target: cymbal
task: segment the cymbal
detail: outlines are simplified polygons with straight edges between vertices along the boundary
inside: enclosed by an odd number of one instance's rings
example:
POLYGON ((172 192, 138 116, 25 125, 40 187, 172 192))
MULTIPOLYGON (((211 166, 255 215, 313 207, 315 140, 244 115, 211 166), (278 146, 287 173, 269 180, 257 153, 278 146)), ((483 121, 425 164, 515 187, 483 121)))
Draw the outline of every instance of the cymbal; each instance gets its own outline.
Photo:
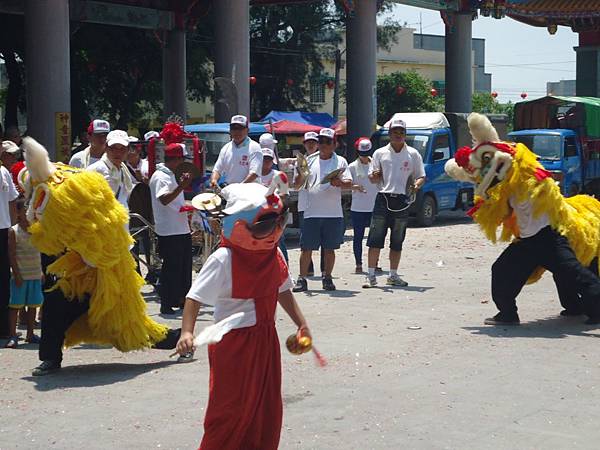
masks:
POLYGON ((201 178, 203 175, 200 170, 197 166, 190 162, 183 162, 173 171, 177 180, 179 180, 183 173, 190 173, 193 181, 197 179, 197 178, 201 178))
POLYGON ((196 209, 202 211, 212 211, 217 209, 222 205, 222 200, 220 196, 213 193, 206 192, 196 195, 192 200, 192 206, 196 209))
POLYGON ((345 170, 345 168, 338 168, 331 172, 322 179, 321 184, 326 184, 339 177, 345 170))

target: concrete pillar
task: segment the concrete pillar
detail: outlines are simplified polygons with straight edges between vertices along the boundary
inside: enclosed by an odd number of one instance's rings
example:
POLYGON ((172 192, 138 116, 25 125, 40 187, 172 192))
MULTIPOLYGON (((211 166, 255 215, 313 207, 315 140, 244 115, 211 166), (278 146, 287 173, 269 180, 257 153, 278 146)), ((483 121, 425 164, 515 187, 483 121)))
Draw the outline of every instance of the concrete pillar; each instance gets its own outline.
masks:
POLYGON ((346 55, 347 60, 346 67, 347 91, 347 142, 349 154, 354 142, 359 136, 370 136, 375 129, 377 115, 376 82, 377 30, 376 26, 377 0, 362 0, 355 3, 355 15, 347 19, 346 38, 346 55))
POLYGON ((596 31, 579 32, 579 46, 574 48, 576 52, 576 96, 583 96, 600 97, 600 32, 596 31))
POLYGON ((215 10, 215 65, 214 76, 226 78, 232 81, 235 87, 235 101, 229 103, 237 103, 237 106, 229 104, 230 108, 221 103, 215 103, 215 122, 228 122, 232 114, 243 114, 249 117, 250 107, 250 95, 249 78, 250 74, 249 25, 249 0, 216 0, 212 3, 215 10))
POLYGON ((166 118, 174 113, 178 115, 185 121, 187 116, 186 74, 186 33, 184 29, 176 28, 167 33, 167 37, 163 53, 163 84, 164 114, 166 118))
POLYGON ((52 160, 60 160, 65 158, 64 154, 71 145, 70 94, 70 43, 69 20, 69 0, 27 0, 25 6, 25 59, 27 83, 27 112, 28 134, 47 147, 52 160))
POLYGON ((446 25, 445 46, 445 110, 448 112, 471 113, 472 109, 472 69, 473 65, 472 58, 472 17, 470 13, 457 13, 450 15, 450 26, 446 25))

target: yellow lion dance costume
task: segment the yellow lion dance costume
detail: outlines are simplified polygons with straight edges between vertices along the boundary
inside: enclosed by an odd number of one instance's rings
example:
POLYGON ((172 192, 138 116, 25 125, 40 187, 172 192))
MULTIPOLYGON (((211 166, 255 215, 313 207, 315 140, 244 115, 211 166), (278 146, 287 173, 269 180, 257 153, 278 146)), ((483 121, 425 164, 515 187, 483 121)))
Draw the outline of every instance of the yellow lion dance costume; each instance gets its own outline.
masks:
POLYGON ((98 173, 79 170, 59 163, 50 163, 47 152, 41 145, 31 138, 24 138, 27 172, 21 175, 26 192, 30 198, 28 216, 32 243, 42 252, 49 255, 61 255, 47 270, 60 278, 56 286, 71 302, 89 295, 89 310, 75 321, 67 331, 64 345, 68 347, 81 343, 109 344, 123 352, 152 347, 167 337, 168 327, 155 322, 146 315, 146 304, 140 292, 143 280, 135 270, 135 263, 129 251, 132 240, 125 227, 129 220, 126 210, 120 205, 104 178, 98 173))
MULTIPOLYGON (((474 145, 472 149, 467 147, 458 150, 454 158, 447 162, 445 169, 447 174, 453 178, 475 184, 475 206, 469 213, 482 230, 486 237, 492 241, 510 241, 521 237, 516 214, 510 202, 519 204, 529 201, 533 218, 537 219, 546 214, 551 228, 568 240, 569 245, 582 265, 588 267, 593 262, 597 265, 600 258, 600 202, 592 197, 581 195, 568 198, 563 197, 558 186, 550 175, 537 160, 536 156, 524 144, 500 142, 496 131, 486 117, 480 114, 472 113, 468 119, 469 128, 473 137, 474 145), (499 238, 496 232, 502 226, 499 238)), ((527 282, 532 283, 540 279, 545 269, 539 266, 529 277, 527 282)))

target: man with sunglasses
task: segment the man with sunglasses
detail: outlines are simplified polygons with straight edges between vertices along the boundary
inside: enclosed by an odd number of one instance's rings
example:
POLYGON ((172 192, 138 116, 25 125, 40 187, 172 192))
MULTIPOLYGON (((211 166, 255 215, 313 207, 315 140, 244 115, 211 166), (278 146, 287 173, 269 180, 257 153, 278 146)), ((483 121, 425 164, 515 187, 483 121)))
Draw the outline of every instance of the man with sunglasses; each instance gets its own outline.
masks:
MULTIPOLYGON (((323 289, 327 291, 332 291, 336 289, 332 279, 332 272, 335 262, 335 250, 339 248, 343 240, 344 228, 343 212, 341 202, 341 188, 351 189, 352 180, 347 161, 335 153, 335 131, 328 128, 322 128, 319 133, 318 139, 319 147, 319 156, 308 159, 309 171, 305 213, 300 245, 301 249, 300 274, 293 292, 300 292, 308 290, 307 281, 308 271, 313 251, 320 248, 324 255, 324 272, 322 281, 323 289), (321 182, 329 173, 340 169, 342 173, 330 181, 322 184, 321 182)), ((295 188, 299 187, 305 181, 300 174, 295 181, 295 188)))
POLYGON ((408 220, 407 183, 411 177, 415 180, 413 186, 415 190, 420 189, 425 181, 425 172, 422 158, 418 151, 406 144, 406 125, 404 121, 398 118, 391 118, 389 129, 390 143, 386 146, 378 149, 374 152, 369 170, 369 180, 373 183, 381 183, 382 188, 376 197, 367 242, 369 248, 368 257, 368 272, 364 288, 374 287, 377 283, 375 274, 375 270, 381 249, 383 248, 388 229, 390 229, 390 249, 389 254, 390 270, 386 285, 405 287, 409 284, 396 273, 399 263, 408 220))
POLYGON ((224 145, 220 151, 219 156, 214 166, 210 181, 211 187, 216 187, 221 176, 224 174, 227 184, 238 183, 250 183, 256 181, 261 172, 263 157, 260 145, 248 137, 248 120, 246 116, 240 115, 234 115, 230 121, 230 132, 232 140, 228 143, 224 145))

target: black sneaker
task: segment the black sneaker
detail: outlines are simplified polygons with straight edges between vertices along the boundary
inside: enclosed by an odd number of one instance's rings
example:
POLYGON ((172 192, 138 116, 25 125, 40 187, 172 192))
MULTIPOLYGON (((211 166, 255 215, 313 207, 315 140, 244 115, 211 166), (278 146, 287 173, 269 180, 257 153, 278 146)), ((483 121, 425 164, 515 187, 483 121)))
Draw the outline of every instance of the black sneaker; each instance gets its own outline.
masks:
POLYGON ((588 316, 588 318, 584 323, 584 324, 589 325, 593 325, 600 324, 600 315, 594 315, 592 316, 588 316))
POLYGON ((326 277, 324 276, 322 280, 322 285, 324 290, 327 291, 335 291, 336 289, 331 277, 326 277))
POLYGON ((307 280, 306 279, 302 277, 298 277, 296 284, 292 290, 294 292, 304 292, 308 290, 307 284, 307 280))
POLYGON ((516 313, 513 315, 504 315, 501 313, 497 313, 494 317, 485 319, 484 324, 488 325, 507 326, 511 326, 520 325, 520 321, 518 316, 516 313))
POLYGON ((49 360, 45 360, 37 367, 32 370, 32 376, 44 376, 59 371, 61 368, 61 363, 56 361, 49 360))
POLYGON ((585 314, 579 309, 565 309, 560 312, 560 316, 566 317, 573 316, 579 316, 585 314))
POLYGON ((161 314, 166 315, 174 315, 177 313, 171 307, 167 306, 161 306, 160 311, 161 314))

